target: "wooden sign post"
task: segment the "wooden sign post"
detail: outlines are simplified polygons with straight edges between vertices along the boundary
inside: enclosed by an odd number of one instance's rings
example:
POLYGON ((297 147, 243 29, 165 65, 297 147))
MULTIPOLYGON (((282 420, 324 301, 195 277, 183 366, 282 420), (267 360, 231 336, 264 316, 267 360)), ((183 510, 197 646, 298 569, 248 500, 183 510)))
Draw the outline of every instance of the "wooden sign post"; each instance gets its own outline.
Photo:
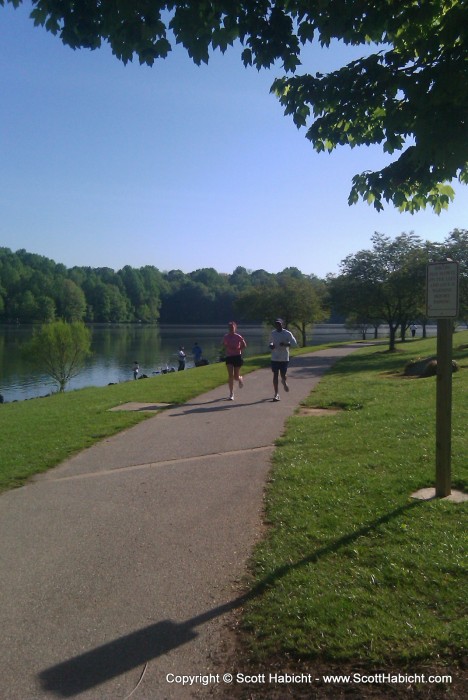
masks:
POLYGON ((458 314, 458 290, 459 268, 458 263, 451 261, 437 263, 429 263, 427 269, 426 304, 427 308, 426 312, 428 317, 437 319, 437 380, 436 403, 436 478, 435 495, 442 498, 451 495, 451 426, 452 404, 452 364, 453 320, 458 314))

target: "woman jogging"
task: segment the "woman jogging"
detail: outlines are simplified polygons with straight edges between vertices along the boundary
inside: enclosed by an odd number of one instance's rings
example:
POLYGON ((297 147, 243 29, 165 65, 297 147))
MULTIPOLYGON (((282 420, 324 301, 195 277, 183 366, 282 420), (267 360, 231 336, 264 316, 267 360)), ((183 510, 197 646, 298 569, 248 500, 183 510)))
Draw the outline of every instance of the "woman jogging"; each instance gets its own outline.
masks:
POLYGON ((223 343, 225 350, 225 360, 228 372, 229 390, 230 391, 229 400, 234 400, 234 381, 238 381, 240 389, 243 387, 243 378, 240 374, 240 370, 243 364, 242 351, 247 345, 243 337, 237 333, 237 324, 233 321, 228 323, 229 332, 224 335, 223 339, 223 343))

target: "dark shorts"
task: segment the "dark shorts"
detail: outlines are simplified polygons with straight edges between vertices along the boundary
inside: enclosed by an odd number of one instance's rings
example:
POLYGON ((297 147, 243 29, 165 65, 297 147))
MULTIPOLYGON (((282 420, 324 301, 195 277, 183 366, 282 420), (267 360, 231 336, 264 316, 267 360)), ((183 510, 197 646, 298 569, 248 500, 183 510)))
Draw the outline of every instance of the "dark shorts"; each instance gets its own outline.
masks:
POLYGON ((235 355, 233 356, 227 356, 225 360, 226 363, 235 367, 241 367, 243 364, 243 359, 241 355, 235 355))
POLYGON ((271 361, 271 368, 274 373, 276 373, 280 372, 282 374, 286 374, 288 366, 288 361, 271 361))

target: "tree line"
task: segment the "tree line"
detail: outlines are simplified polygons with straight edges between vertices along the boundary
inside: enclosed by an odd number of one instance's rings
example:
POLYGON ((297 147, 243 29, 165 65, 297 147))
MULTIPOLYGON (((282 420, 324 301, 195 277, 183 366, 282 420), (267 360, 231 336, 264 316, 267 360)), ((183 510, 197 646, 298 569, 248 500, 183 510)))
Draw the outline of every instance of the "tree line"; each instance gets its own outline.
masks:
POLYGON ((264 310, 259 308, 254 311, 244 302, 239 305, 240 299, 254 290, 268 290, 304 285, 324 291, 325 282, 304 274, 294 267, 277 274, 261 270, 251 271, 239 266, 230 274, 220 273, 212 268, 204 268, 188 273, 177 270, 162 272, 154 266, 135 268, 128 265, 117 271, 110 268, 75 267, 69 268, 46 257, 21 250, 14 252, 7 248, 0 248, 0 323, 46 323, 59 318, 69 322, 80 321, 87 323, 157 323, 206 324, 225 323, 235 316, 239 321, 262 322, 264 310))
POLYGON ((426 324, 425 293, 427 263, 450 259, 457 261, 460 267, 460 321, 468 324, 468 230, 454 229, 441 244, 423 241, 413 233, 403 233, 393 239, 377 232, 371 237, 372 247, 348 256, 341 262, 340 273, 323 279, 303 273, 293 266, 278 273, 270 273, 264 270, 251 271, 239 266, 230 274, 220 273, 210 267, 187 273, 177 270, 162 272, 152 265, 136 269, 127 265, 121 269, 81 267, 68 268, 45 257, 22 250, 14 252, 7 248, 0 248, 0 323, 46 323, 59 319, 69 322, 102 323, 139 323, 223 324, 233 317, 240 322, 261 323, 282 315, 287 325, 295 329, 305 345, 307 327, 322 320, 344 321, 366 334, 369 329, 376 329, 383 324, 387 327, 392 350, 398 334, 404 339, 410 323, 426 324))

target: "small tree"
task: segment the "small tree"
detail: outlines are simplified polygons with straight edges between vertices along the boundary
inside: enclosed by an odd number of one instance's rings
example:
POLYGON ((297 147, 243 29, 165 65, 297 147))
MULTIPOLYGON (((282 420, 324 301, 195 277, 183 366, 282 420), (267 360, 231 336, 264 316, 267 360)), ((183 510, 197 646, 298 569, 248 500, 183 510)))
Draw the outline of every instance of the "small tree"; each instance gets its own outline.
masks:
POLYGON ((25 357, 39 369, 56 381, 59 387, 59 391, 63 392, 69 380, 78 375, 83 368, 86 359, 91 353, 91 333, 82 322, 67 323, 64 319, 43 325, 40 330, 35 332, 31 340, 25 345, 23 350, 25 357))

